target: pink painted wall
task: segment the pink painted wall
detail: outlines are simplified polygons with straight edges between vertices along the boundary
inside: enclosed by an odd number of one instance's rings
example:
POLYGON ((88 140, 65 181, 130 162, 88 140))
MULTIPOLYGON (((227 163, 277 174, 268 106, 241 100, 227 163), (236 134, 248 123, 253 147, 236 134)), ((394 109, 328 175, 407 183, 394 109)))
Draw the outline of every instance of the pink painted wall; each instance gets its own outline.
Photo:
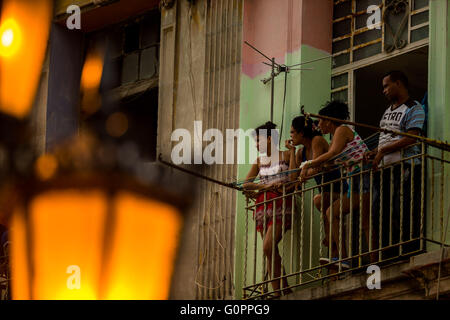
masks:
MULTIPOLYGON (((302 43, 324 51, 331 54, 332 50, 332 29, 333 7, 333 0, 302 0, 302 43)), ((297 2, 301 0, 293 0, 297 2)))
MULTIPOLYGON (((327 52, 331 52, 332 27, 332 0, 244 0, 244 15, 243 40, 247 41, 271 58, 275 57, 278 63, 284 63, 285 54, 294 52, 300 49, 301 45, 308 45, 327 52)), ((243 73, 252 78, 266 72, 271 68, 260 63, 266 60, 249 47, 243 43, 243 57, 242 65, 243 73)))

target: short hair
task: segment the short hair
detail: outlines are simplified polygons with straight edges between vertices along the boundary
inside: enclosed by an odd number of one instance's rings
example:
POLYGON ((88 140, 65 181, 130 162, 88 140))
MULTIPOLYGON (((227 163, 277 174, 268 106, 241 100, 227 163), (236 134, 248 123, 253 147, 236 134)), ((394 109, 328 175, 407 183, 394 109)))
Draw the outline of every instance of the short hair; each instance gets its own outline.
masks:
POLYGON ((388 76, 389 76, 391 81, 394 82, 399 81, 406 87, 404 88, 408 88, 409 84, 408 78, 407 77, 402 71, 396 70, 392 70, 384 75, 383 78, 383 79, 388 76))
POLYGON ((320 136, 321 134, 322 133, 315 128, 316 123, 310 118, 306 120, 304 116, 296 116, 292 121, 292 127, 299 133, 303 133, 303 135, 307 138, 311 139, 315 137, 316 136, 320 136))
POLYGON ((333 101, 327 102, 325 106, 319 111, 319 115, 335 118, 342 120, 348 120, 350 116, 349 110, 348 109, 348 105, 344 102, 339 100, 335 100, 333 101))
POLYGON ((267 121, 266 123, 260 126, 255 129, 256 136, 258 136, 260 135, 262 130, 265 130, 265 135, 266 137, 270 137, 272 132, 271 131, 275 129, 276 129, 277 125, 270 121, 267 121))

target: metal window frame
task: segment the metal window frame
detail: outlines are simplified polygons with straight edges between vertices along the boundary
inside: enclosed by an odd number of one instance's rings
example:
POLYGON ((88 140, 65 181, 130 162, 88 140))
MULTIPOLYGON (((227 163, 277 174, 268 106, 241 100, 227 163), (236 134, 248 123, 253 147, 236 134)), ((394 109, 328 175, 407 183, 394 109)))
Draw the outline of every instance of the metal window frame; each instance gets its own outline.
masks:
MULTIPOLYGON (((116 55, 111 57, 107 62, 108 63, 119 60, 123 62, 125 58, 131 55, 138 54, 137 72, 137 80, 133 82, 123 83, 121 78, 119 86, 111 89, 110 91, 115 98, 120 100, 127 97, 155 88, 159 86, 159 74, 160 70, 159 63, 159 54, 161 41, 145 45, 142 44, 143 28, 143 23, 145 19, 157 9, 154 9, 146 12, 137 17, 135 17, 126 21, 111 25, 103 29, 92 32, 86 35, 88 39, 95 37, 96 34, 108 31, 118 32, 120 30, 121 35, 120 52, 116 55), (153 47, 156 47, 157 57, 158 61, 156 74, 150 78, 142 78, 141 73, 142 53, 146 50, 153 47), (125 31, 126 27, 133 24, 137 24, 139 27, 139 45, 138 49, 129 52, 125 52, 125 31)), ((123 67, 122 65, 120 72, 122 78, 123 67)))
MULTIPOLYGON (((409 14, 407 26, 408 42, 404 48, 389 53, 385 52, 385 23, 381 23, 382 30, 381 35, 383 37, 353 47, 354 41, 354 37, 369 30, 367 27, 356 29, 356 17, 366 13, 366 11, 362 11, 356 12, 356 0, 335 0, 334 5, 350 1, 352 2, 352 14, 342 17, 333 20, 333 24, 346 19, 352 19, 351 26, 351 33, 340 37, 333 38, 333 43, 345 39, 350 38, 350 47, 346 49, 332 54, 333 58, 349 52, 349 63, 332 69, 332 78, 339 76, 345 73, 348 73, 348 85, 337 88, 331 89, 331 94, 347 90, 347 101, 349 108, 351 121, 355 120, 355 111, 354 98, 355 94, 354 79, 354 74, 356 70, 415 50, 429 45, 429 37, 416 41, 411 43, 411 33, 415 30, 425 27, 429 25, 429 21, 419 24, 415 26, 411 26, 413 16, 428 11, 429 13, 429 5, 425 7, 415 10, 414 5, 414 0, 409 0, 409 14), (354 52, 359 49, 380 42, 382 46, 380 53, 358 61, 354 62, 354 52)), ((383 3, 379 5, 383 11, 386 5, 386 0, 382 0, 383 3)))

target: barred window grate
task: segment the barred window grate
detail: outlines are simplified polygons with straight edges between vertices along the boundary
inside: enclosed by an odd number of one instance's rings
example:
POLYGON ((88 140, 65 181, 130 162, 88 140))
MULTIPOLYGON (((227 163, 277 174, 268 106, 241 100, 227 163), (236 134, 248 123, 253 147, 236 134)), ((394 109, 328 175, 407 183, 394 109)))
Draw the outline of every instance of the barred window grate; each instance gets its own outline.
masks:
POLYGON ((429 9, 427 0, 335 0, 333 16, 333 44, 332 48, 333 58, 333 68, 338 68, 379 54, 388 53, 405 48, 415 42, 428 38, 429 9), (376 12, 367 10, 371 6, 378 6, 380 20, 375 20, 376 12), (381 22, 373 26, 370 24, 377 21, 381 22))
POLYGON ((333 56, 332 69, 332 86, 331 95, 332 99, 338 99, 347 102, 353 115, 353 74, 356 69, 384 59, 388 59, 391 55, 410 51, 427 44, 427 40, 429 36, 429 0, 334 0, 332 52, 333 56), (370 27, 370 23, 376 22, 374 18, 375 11, 368 12, 369 6, 378 6, 379 10, 380 23, 370 27))

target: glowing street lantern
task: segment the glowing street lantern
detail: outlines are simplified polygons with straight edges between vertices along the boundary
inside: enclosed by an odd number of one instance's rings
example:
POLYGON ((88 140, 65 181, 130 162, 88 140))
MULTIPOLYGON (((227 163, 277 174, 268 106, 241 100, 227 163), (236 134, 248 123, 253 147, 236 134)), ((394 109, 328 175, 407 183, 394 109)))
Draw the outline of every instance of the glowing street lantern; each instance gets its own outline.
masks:
MULTIPOLYGON (((102 170, 94 152, 100 148, 98 141, 87 135, 81 135, 58 149, 51 155, 43 155, 36 161, 34 177, 17 183, 16 201, 10 205, 12 286, 13 299, 168 299, 171 277, 183 219, 183 210, 187 203, 186 199, 179 196, 161 186, 154 186, 140 182, 117 167, 112 171, 102 170)), ((114 151, 108 157, 113 158, 120 151, 114 151)))
POLYGON ((180 211, 175 207, 151 195, 147 191, 139 192, 138 187, 129 185, 115 190, 111 189, 112 182, 109 178, 96 176, 82 178, 67 177, 62 180, 54 180, 39 191, 28 194, 25 202, 16 208, 12 220, 12 299, 168 299, 170 282, 182 219, 180 211))
MULTIPOLYGON (((183 209, 189 202, 161 186, 153 186, 143 182, 127 172, 127 167, 117 160, 119 152, 105 147, 106 153, 99 152, 104 147, 95 138, 79 133, 74 140, 55 149, 54 153, 43 155, 24 169, 12 164, 13 172, 0 168, 9 175, 0 195, 0 210, 9 216, 9 224, 11 239, 11 275, 13 299, 168 299, 171 277, 183 220, 183 209)), ((21 141, 20 129, 33 104, 33 100, 39 79, 48 38, 53 2, 49 0, 3 0, 0 25, 0 125, 9 124, 15 130, 8 142, 9 153, 14 154, 16 141, 21 141)), ((88 56, 82 72, 81 89, 85 97, 82 106, 90 113, 95 112, 101 103, 98 92, 103 71, 103 56, 88 56)), ((120 137, 128 130, 128 120, 122 113, 117 113, 108 118, 106 128, 110 136, 120 137)))

